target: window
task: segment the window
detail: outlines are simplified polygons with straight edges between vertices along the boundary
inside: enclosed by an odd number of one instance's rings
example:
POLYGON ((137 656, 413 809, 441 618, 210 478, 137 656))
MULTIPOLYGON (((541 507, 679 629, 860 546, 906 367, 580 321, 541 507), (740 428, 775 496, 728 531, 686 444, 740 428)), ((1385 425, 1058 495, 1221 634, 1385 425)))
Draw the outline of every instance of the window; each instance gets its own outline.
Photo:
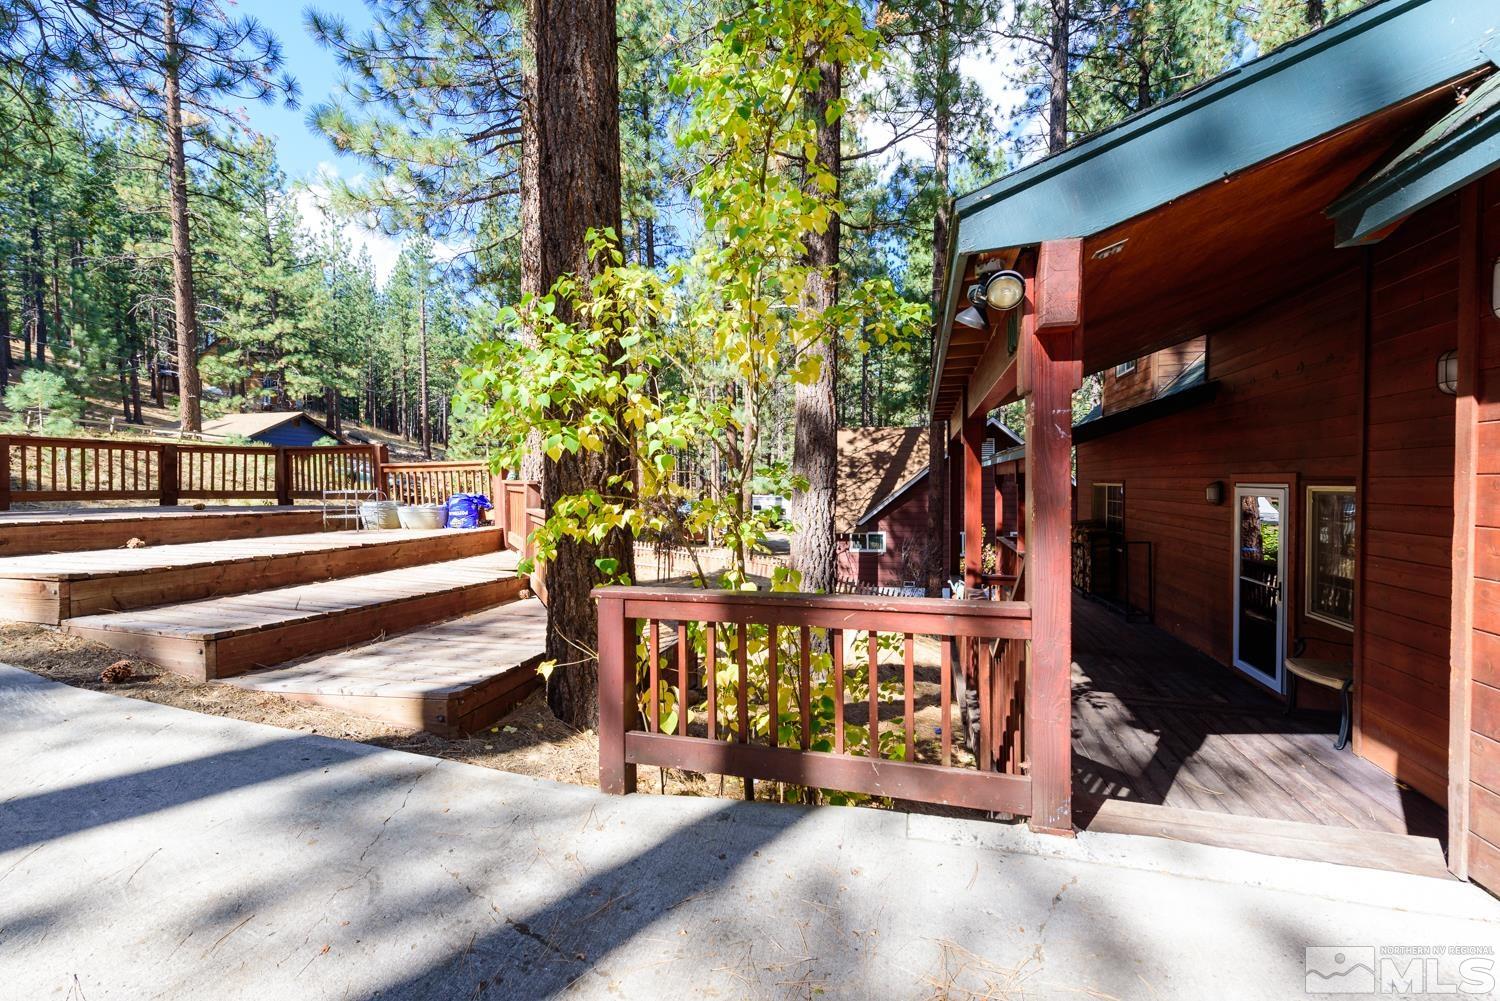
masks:
POLYGON ((1353 596, 1357 554, 1356 501, 1354 487, 1308 487, 1306 611, 1308 617, 1349 629, 1353 629, 1353 596))
POLYGON ((1114 372, 1117 378, 1128 375, 1136 371, 1137 365, 1137 360, 1133 359, 1115 366, 1114 372))
POLYGON ((1093 503, 1092 507, 1094 520, 1100 522, 1108 529, 1116 531, 1124 531, 1125 509, 1124 484, 1094 483, 1092 490, 1093 503))
POLYGON ((879 553, 883 554, 886 550, 886 540, 884 532, 869 532, 850 535, 850 551, 856 553, 879 553))

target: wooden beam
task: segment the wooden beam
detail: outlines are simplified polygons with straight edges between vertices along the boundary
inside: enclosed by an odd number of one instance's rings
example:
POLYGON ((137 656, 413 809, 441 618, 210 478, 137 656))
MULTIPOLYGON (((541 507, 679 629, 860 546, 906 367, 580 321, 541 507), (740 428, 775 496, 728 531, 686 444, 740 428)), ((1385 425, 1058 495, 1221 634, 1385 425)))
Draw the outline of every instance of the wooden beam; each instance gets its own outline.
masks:
POLYGON ((1072 393, 1081 383, 1081 251, 1077 240, 1043 243, 1022 320, 1019 381, 1026 398, 1027 556, 1027 593, 1033 607, 1034 637, 1026 680, 1026 727, 1033 802, 1029 823, 1034 830, 1071 835, 1071 543, 1072 393))
POLYGON ((1475 515, 1477 505, 1476 486, 1480 386, 1479 323, 1480 283, 1485 277, 1481 259, 1481 204, 1479 184, 1474 182, 1461 191, 1459 228, 1457 345, 1459 372, 1455 417, 1454 492, 1450 626, 1449 763, 1447 804, 1449 827, 1449 869, 1461 880, 1469 877, 1470 773, 1472 702, 1475 515))
POLYGON ((928 445, 928 503, 926 517, 927 544, 926 575, 927 592, 930 597, 940 596, 946 570, 943 558, 946 542, 944 513, 948 503, 945 451, 946 447, 946 422, 934 421, 929 424, 928 445))
POLYGON ((964 554, 964 576, 966 587, 973 588, 980 584, 982 565, 982 549, 984 540, 982 447, 985 434, 985 418, 983 412, 966 417, 963 428, 964 554))

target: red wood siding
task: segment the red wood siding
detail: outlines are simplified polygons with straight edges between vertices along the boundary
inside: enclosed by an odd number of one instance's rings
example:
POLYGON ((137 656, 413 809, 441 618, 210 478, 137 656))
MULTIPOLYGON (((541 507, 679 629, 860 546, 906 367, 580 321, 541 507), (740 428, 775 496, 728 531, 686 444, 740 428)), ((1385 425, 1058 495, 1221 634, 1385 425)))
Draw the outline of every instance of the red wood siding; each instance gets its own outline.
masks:
POLYGON ((926 574, 928 487, 926 478, 873 520, 857 527, 856 532, 882 531, 886 533, 886 552, 882 554, 849 552, 847 539, 839 541, 838 574, 840 579, 868 586, 900 586, 908 580, 924 587, 926 574))
MULTIPOLYGON (((1437 802, 1446 800, 1447 706, 1453 483, 1453 400, 1436 389, 1436 357, 1456 343, 1457 199, 1449 198, 1420 214, 1371 251, 1328 249, 1348 266, 1315 287, 1290 292, 1284 299, 1209 335, 1209 376, 1220 384, 1213 402, 1078 446, 1079 519, 1089 519, 1093 482, 1124 483, 1126 538, 1153 542, 1157 624, 1227 665, 1232 655, 1232 493, 1234 482, 1285 483, 1292 498, 1282 531, 1288 555, 1289 632, 1307 639, 1314 655, 1350 656, 1353 634, 1302 615, 1306 487, 1363 481, 1358 503, 1364 531, 1359 621, 1367 631, 1360 665, 1356 749, 1437 802), (1225 483, 1225 503, 1208 505, 1203 490, 1213 480, 1225 483), (1368 447, 1368 470, 1361 469, 1362 447, 1368 447), (1366 360, 1366 294, 1370 335, 1366 360)), ((1500 587, 1497 583, 1494 606, 1500 623, 1500 587)), ((1493 493, 1500 513, 1499 483, 1493 493)))
POLYGON ((1373 248, 1370 312, 1366 490, 1360 509, 1365 519, 1361 615, 1364 632, 1360 684, 1360 752, 1439 803, 1446 801, 1451 573, 1453 518, 1454 398, 1436 390, 1436 358, 1456 344, 1458 311, 1458 199, 1448 198, 1406 222, 1392 237, 1373 248))
POLYGON ((1466 418, 1474 421, 1472 514, 1475 537, 1470 558, 1473 594, 1470 616, 1469 679, 1466 692, 1460 692, 1455 742, 1467 741, 1469 758, 1466 790, 1461 784, 1454 793, 1467 798, 1467 868, 1470 876, 1494 890, 1500 887, 1500 324, 1490 307, 1489 269, 1500 254, 1500 177, 1493 173, 1478 186, 1477 271, 1473 307, 1478 314, 1474 351, 1477 370, 1474 407, 1466 418), (1466 727, 1461 712, 1469 713, 1466 727))

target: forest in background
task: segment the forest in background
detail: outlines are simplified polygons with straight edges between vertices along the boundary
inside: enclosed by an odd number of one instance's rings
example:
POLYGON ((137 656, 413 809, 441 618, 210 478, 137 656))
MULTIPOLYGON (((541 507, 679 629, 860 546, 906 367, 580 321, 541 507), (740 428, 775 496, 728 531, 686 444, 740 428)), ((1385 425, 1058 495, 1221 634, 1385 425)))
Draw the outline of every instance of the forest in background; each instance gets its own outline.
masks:
MULTIPOLYGON (((276 39, 216 0, 175 0, 165 6, 105 2, 110 21, 91 25, 83 4, 58 2, 14 10, 5 25, 0 165, 0 377, 12 424, 62 432, 82 418, 85 399, 110 402, 122 424, 142 422, 141 405, 176 406, 182 365, 199 370, 203 413, 300 408, 383 429, 417 443, 461 438, 450 404, 473 343, 497 333, 496 311, 519 298, 521 3, 369 1, 372 27, 356 30, 313 8, 306 25, 345 70, 348 85, 336 95, 299 95, 283 69, 276 39), (364 161, 370 175, 320 197, 279 170, 273 140, 255 133, 242 109, 248 101, 299 99, 330 144, 364 161), (407 237, 399 262, 385 283, 345 235, 352 219, 407 237), (174 162, 181 163, 186 262, 191 271, 189 353, 179 321, 183 275, 174 266, 174 162), (70 23, 88 28, 97 43, 52 49, 37 43, 70 23), (168 81, 175 74, 180 107, 173 126, 168 81), (161 11, 176 13, 170 38, 161 11)), ((1211 0, 1124 0, 900 0, 864 11, 885 49, 878 75, 847 95, 836 180, 843 208, 837 264, 845 288, 888 278, 909 303, 932 301, 935 253, 946 244, 945 197, 1163 100, 1252 54, 1275 46, 1357 6, 1346 0, 1279 0, 1234 6, 1211 0), (1018 96, 1018 108, 993 107, 974 74, 1002 74, 1018 96)), ((729 2, 681 5, 624 0, 618 5, 622 247, 635 264, 660 269, 687 258, 704 235, 701 213, 687 194, 706 163, 678 143, 693 100, 668 84, 742 8, 729 2)), ((840 343, 834 384, 839 425, 910 424, 924 418, 929 350, 840 343)), ((767 464, 792 460, 794 389, 778 386, 762 448, 767 464)))

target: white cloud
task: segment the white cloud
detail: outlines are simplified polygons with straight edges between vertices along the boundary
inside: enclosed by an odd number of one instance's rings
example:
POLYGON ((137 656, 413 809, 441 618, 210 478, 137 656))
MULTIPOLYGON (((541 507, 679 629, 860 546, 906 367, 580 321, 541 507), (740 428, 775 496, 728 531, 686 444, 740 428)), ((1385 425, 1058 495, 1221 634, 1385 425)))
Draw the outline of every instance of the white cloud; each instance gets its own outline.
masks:
MULTIPOLYGON (((331 184, 341 177, 338 165, 324 161, 318 165, 314 180, 297 186, 294 197, 304 232, 316 238, 326 234, 335 227, 356 250, 363 249, 368 251, 375 270, 377 283, 383 287, 393 271, 406 239, 402 236, 393 236, 360 220, 337 215, 331 208, 331 184)), ((461 248, 444 242, 435 242, 434 257, 442 264, 451 261, 465 251, 461 248)), ((358 175, 348 179, 357 185, 363 178, 358 175)))

